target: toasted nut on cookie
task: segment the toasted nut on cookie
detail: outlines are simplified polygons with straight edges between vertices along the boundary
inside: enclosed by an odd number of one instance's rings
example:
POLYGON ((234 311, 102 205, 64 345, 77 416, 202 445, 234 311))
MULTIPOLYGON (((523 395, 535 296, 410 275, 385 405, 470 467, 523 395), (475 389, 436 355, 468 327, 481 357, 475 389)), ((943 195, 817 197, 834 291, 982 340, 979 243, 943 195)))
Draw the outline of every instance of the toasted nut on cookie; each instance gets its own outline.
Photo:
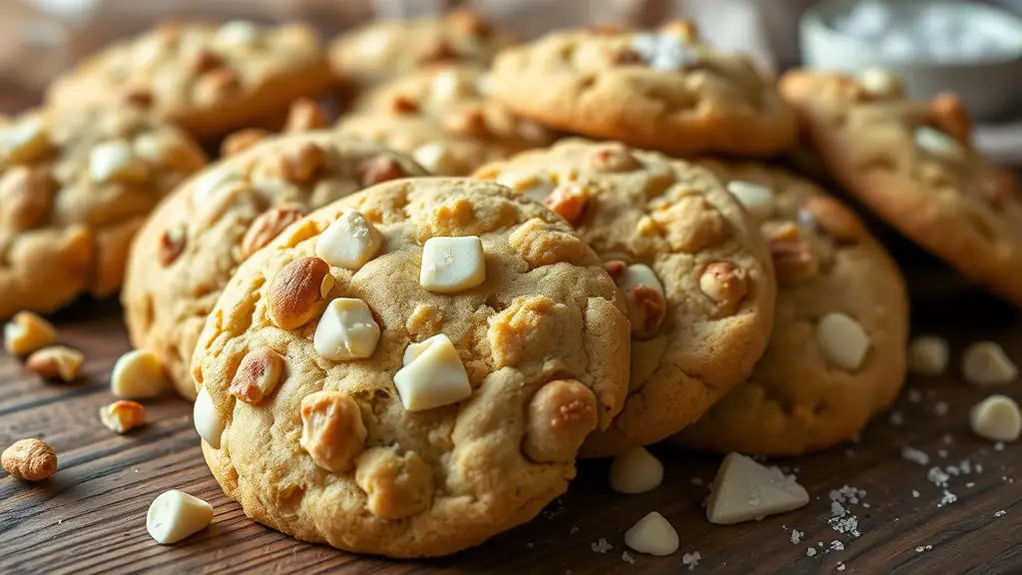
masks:
POLYGON ((715 262, 708 265, 700 277, 700 290, 712 300, 729 305, 735 305, 745 297, 749 290, 748 274, 746 270, 728 262, 715 262))
POLYGON ((422 411, 459 402, 471 396, 472 390, 467 373, 455 347, 446 335, 438 334, 420 343, 409 344, 404 354, 403 367, 394 374, 394 381, 404 408, 409 411, 422 411))
POLYGON ((585 438, 597 425, 597 400, 593 391, 577 380, 554 380, 543 385, 533 396, 529 403, 527 425, 523 448, 525 454, 530 460, 539 463, 572 461, 585 438))
POLYGON ((3 470, 13 477, 28 481, 41 481, 52 475, 57 469, 57 457, 53 449, 47 443, 38 439, 30 438, 20 440, 5 449, 0 457, 3 470))
POLYGON ((1001 346, 994 342, 984 341, 971 344, 964 353, 962 362, 963 374, 967 382, 977 385, 997 385, 1011 383, 1018 377, 1018 369, 1006 354, 1001 346))
POLYGON ((914 140, 917 146, 922 150, 935 156, 948 159, 957 160, 964 158, 965 154, 965 150, 959 142, 945 133, 928 126, 919 126, 914 133, 914 140))
POLYGON ((148 509, 146 521, 146 528, 151 537, 161 544, 173 544, 205 528, 211 523, 213 516, 213 508, 208 502, 178 490, 171 490, 163 493, 156 498, 148 509))
POLYGON ((134 401, 130 401, 120 400, 100 408, 99 413, 100 419, 104 426, 119 434, 123 434, 144 424, 146 419, 146 414, 144 406, 134 401))
POLYGON ((725 457, 712 484, 710 497, 707 506, 707 518, 711 523, 728 525, 789 511, 805 506, 809 501, 809 493, 791 476, 787 476, 776 467, 768 468, 746 456, 734 452, 725 457))
POLYGON ((32 353, 27 359, 26 366, 29 370, 45 378, 54 379, 59 378, 66 382, 74 381, 80 373, 84 358, 84 354, 74 349, 63 346, 52 346, 44 348, 32 353))
POLYGON ((842 368, 849 371, 855 371, 861 366, 871 345, 871 340, 861 325, 852 318, 842 312, 833 312, 821 317, 817 327, 817 334, 819 343, 824 354, 828 359, 842 368))
POLYGON ((0 224, 15 230, 24 230, 36 226, 49 211, 52 201, 54 183, 50 171, 43 167, 18 165, 7 169, 0 179, 0 224))
POLYGON ((666 314, 667 304, 662 285, 655 273, 650 267, 643 264, 633 264, 627 266, 619 276, 614 278, 626 301, 629 320, 631 324, 633 337, 642 339, 651 337, 656 334, 666 314))
POLYGON ((233 378, 229 389, 230 393, 240 400, 252 405, 258 404, 265 398, 272 394, 283 377, 285 368, 285 360, 279 353, 272 349, 264 346, 249 351, 242 360, 233 378))
POLYGON ((89 172, 91 180, 98 183, 117 182, 143 182, 149 177, 150 171, 146 163, 136 155, 132 146, 129 142, 123 139, 117 139, 97 145, 90 151, 89 160, 89 172))
POLYGON ((970 412, 970 427, 974 433, 992 441, 1012 442, 1017 440, 1022 432, 1022 414, 1017 403, 1009 397, 1000 394, 990 396, 974 406, 970 412))
POLYGON ((383 243, 383 236, 375 226, 359 212, 354 210, 346 210, 318 236, 316 246, 316 254, 330 265, 352 270, 358 270, 376 255, 383 243))
POLYGON ((268 244, 282 232, 289 225, 299 220, 303 215, 303 208, 296 205, 292 206, 286 205, 279 207, 271 208, 256 218, 246 231, 240 246, 239 257, 242 261, 248 258, 257 251, 268 244))
POLYGON ((326 128, 329 124, 329 120, 326 110, 316 102, 310 99, 302 98, 294 102, 291 106, 287 120, 283 131, 289 133, 306 131, 326 128))
POLYGON ((0 159, 4 159, 13 164, 27 163, 37 160, 53 150, 53 143, 45 127, 38 118, 28 120, 0 128, 0 159))
POLYGON ((642 493, 656 488, 661 484, 663 477, 663 464, 643 447, 636 447, 615 457, 610 468, 610 484, 612 489, 620 493, 633 494, 642 493))
POLYGON ((666 518, 657 512, 651 512, 634 524, 624 535, 625 544, 630 548, 638 552, 658 556, 665 556, 673 554, 678 550, 680 541, 676 531, 666 518))
POLYGON ((237 154, 246 150, 252 147, 264 139, 272 135, 272 132, 259 128, 246 128, 234 132, 225 137, 221 143, 220 150, 221 156, 229 156, 237 154))
POLYGON ((768 187, 751 182, 740 180, 733 180, 727 184, 727 189, 749 213, 759 220, 765 220, 773 214, 775 198, 772 190, 768 187))
POLYGON ((283 154, 278 157, 277 166, 280 176, 290 182, 298 184, 308 183, 327 163, 327 157, 323 149, 311 142, 305 142, 289 154, 283 154))
POLYGON ((115 364, 111 376, 111 390, 114 395, 120 398, 130 399, 149 398, 155 397, 162 393, 168 386, 168 380, 161 361, 156 355, 150 352, 141 350, 133 350, 121 356, 115 364))
POLYGON ((479 236, 467 236, 465 237, 436 237, 428 239, 423 246, 419 283, 426 290, 438 293, 453 293, 482 285, 486 278, 486 266, 483 246, 479 236))
POLYGON ((333 472, 344 472, 352 466, 364 447, 367 432, 363 422, 360 407, 352 397, 342 392, 325 390, 313 393, 303 398, 301 406, 301 416, 303 424, 300 444, 318 466, 333 472))
POLYGON ((158 257, 162 266, 166 267, 172 264, 184 250, 187 240, 187 231, 184 224, 178 224, 167 229, 159 236, 158 257))
POLYGON ((267 308, 270 318, 276 326, 285 329, 295 329, 307 323, 321 313, 326 304, 326 297, 334 285, 334 280, 328 263, 322 259, 314 257, 305 257, 288 263, 275 275, 269 287, 267 297, 267 308))
POLYGON ((947 367, 949 359, 949 345, 945 339, 934 336, 921 336, 912 340, 909 347, 908 357, 909 367, 912 372, 918 375, 929 376, 935 376, 943 374, 947 367))
POLYGON ((840 202, 830 197, 822 195, 814 195, 805 199, 802 208, 811 215, 814 224, 837 240, 848 241, 856 239, 863 234, 863 226, 858 217, 840 202))
POLYGON ((380 329, 366 303, 358 298, 335 298, 328 305, 317 326, 314 336, 314 347, 320 356, 333 361, 343 361, 370 357, 374 352, 380 336, 380 329))
POLYGON ((21 356, 28 355, 53 343, 56 338, 56 330, 52 324, 33 312, 23 311, 16 314, 4 327, 4 347, 11 354, 21 356))
POLYGON ((198 392, 193 409, 193 423, 200 437, 208 444, 215 449, 219 449, 222 435, 226 425, 220 416, 207 390, 203 388, 198 392))
POLYGON ((859 74, 859 83, 870 95, 877 98, 888 99, 901 98, 904 94, 904 89, 902 84, 900 78, 881 68, 870 68, 859 74))
POLYGON ((584 186, 572 183, 567 183, 557 187, 543 202, 546 207, 560 216, 574 226, 578 225, 590 195, 588 189, 584 186))
POLYGON ((427 508, 430 504, 434 490, 433 481, 433 471, 427 463, 414 452, 408 451, 400 455, 392 447, 375 447, 366 451, 358 459, 355 477, 357 485, 367 494, 367 509, 374 515, 383 519, 399 519, 413 515, 427 508))
POLYGON ((382 154, 365 161, 358 167, 358 177, 360 185, 364 187, 368 187, 383 182, 403 177, 407 174, 399 162, 392 157, 384 154, 382 154))
POLYGON ((785 222, 784 224, 765 233, 768 243, 777 278, 779 282, 793 283, 808 280, 817 274, 819 270, 819 262, 810 243, 803 237, 795 223, 785 222))

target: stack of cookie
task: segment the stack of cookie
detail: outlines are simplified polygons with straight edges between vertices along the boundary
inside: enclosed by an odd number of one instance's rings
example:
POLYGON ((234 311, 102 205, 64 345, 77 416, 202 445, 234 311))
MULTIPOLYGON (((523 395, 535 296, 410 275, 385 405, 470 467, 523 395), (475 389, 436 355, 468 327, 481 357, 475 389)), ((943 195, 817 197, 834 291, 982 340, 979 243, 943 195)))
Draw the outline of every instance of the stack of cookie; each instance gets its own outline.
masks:
MULTIPOLYGON (((451 554, 529 520, 569 486, 577 457, 619 456, 616 469, 643 464, 641 446, 661 441, 715 452, 797 456, 849 440, 894 400, 905 378, 909 304, 899 267, 838 194, 848 195, 972 278, 1020 305, 1022 209, 1009 178, 971 149, 969 118, 950 95, 930 103, 905 100, 896 79, 877 73, 861 79, 799 70, 774 83, 742 57, 706 46, 691 23, 670 23, 653 32, 611 27, 553 33, 525 45, 468 12, 433 20, 372 23, 337 40, 327 54, 304 27, 268 29, 245 23, 165 26, 95 57, 52 86, 48 108, 0 128, 0 291, 7 293, 0 317, 25 308, 51 312, 84 291, 105 296, 120 287, 131 341, 158 361, 180 395, 191 400, 205 458, 220 485, 256 520, 302 539, 356 551, 403 557, 451 554), (333 83, 346 95, 346 112, 330 131, 325 111, 306 99, 333 83), (817 157, 826 180, 814 181, 787 160, 800 144, 817 157), (209 165, 193 142, 243 128, 225 141, 221 160, 209 165)), ((734 457, 722 472, 757 465, 734 457)), ((777 504, 778 511, 805 496, 803 491, 777 504)))

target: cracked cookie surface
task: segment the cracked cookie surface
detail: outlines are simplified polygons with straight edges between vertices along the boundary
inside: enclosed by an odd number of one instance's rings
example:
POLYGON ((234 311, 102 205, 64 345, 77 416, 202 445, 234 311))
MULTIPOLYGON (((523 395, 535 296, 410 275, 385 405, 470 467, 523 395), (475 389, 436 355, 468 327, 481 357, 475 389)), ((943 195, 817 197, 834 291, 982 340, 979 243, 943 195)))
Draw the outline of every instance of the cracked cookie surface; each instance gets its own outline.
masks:
POLYGON ((308 216, 243 263, 225 288, 206 324, 194 356, 193 372, 200 390, 194 413, 206 460, 225 492, 239 501, 248 516, 306 541, 323 541, 346 550, 403 557, 442 555, 466 548, 534 517, 549 501, 564 492, 575 471, 575 453, 590 430, 605 427, 622 406, 627 390, 628 325, 621 296, 596 255, 554 214, 492 182, 431 178, 391 181, 340 200, 308 216))
POLYGON ((729 392, 700 419, 670 440, 689 447, 726 453, 731 451, 777 456, 794 456, 831 447, 856 436, 872 417, 892 404, 905 379, 908 329, 908 303, 904 283, 896 264, 850 209, 808 181, 783 170, 755 164, 703 160, 699 162, 718 174, 761 224, 761 230, 769 242, 778 282, 774 327, 767 349, 748 379, 729 392))
POLYGON ((531 151, 479 169, 475 177, 496 180, 537 201, 541 201, 563 217, 600 256, 626 298, 633 339, 629 396, 624 409, 607 430, 594 433, 582 448, 585 456, 610 456, 634 446, 659 441, 694 422, 710 405, 747 376, 765 347, 772 323, 775 286, 767 248, 749 216, 710 171, 691 163, 613 143, 565 140, 548 149, 531 151))

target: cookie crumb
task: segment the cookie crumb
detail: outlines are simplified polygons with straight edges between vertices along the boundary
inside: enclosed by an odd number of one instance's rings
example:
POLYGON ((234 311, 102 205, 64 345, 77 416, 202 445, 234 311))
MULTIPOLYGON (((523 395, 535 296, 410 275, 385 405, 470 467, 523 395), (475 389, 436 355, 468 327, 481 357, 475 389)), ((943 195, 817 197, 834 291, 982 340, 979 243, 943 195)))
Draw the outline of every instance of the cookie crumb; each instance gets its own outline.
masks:
POLYGON ((920 465, 927 465, 929 462, 929 456, 924 452, 906 445, 902 450, 902 457, 907 460, 914 462, 920 465))
POLYGON ((613 549, 613 545, 608 542, 606 538, 599 538, 598 541, 591 544, 591 548, 594 553, 604 554, 608 551, 613 549))
POLYGON ((917 498, 920 496, 920 492, 916 490, 912 490, 912 494, 913 498, 917 498))
POLYGON ((941 401, 936 403, 934 407, 934 412, 939 416, 943 416, 947 414, 949 410, 949 406, 945 401, 941 401))
POLYGON ((626 551, 624 552, 623 552, 621 557, 622 561, 627 562, 625 563, 633 564, 636 562, 635 558, 626 551))
POLYGON ((965 487, 970 489, 974 487, 976 483, 972 482, 967 482, 965 485, 965 487))
POLYGON ((995 451, 1002 451, 1004 448, 1004 443, 1002 442, 996 442, 993 447, 995 451))
POLYGON ((701 560, 700 552, 696 551, 691 553, 685 553, 682 558, 682 564, 688 567, 689 570, 694 570, 701 560))
POLYGON ((941 508, 946 505, 953 503, 957 501, 957 496, 946 489, 944 489, 943 496, 940 502, 936 507, 941 508))
POLYGON ((569 534, 576 534, 581 529, 577 526, 570 527, 569 534))
POLYGON ((816 548, 812 547, 809 547, 806 552, 806 556, 811 557, 816 556, 817 552, 816 548))
POLYGON ((900 426, 904 424, 903 414, 899 411, 893 411, 890 415, 889 420, 891 425, 896 426, 900 426))
POLYGON ((938 467, 932 467, 928 472, 927 479, 939 487, 946 487, 950 476, 938 467))
POLYGON ((995 518, 996 517, 1001 517, 1005 515, 1006 513, 1006 511, 1004 510, 1000 510, 994 513, 995 518))
POLYGON ((914 403, 918 403, 922 398, 922 393, 917 389, 910 389, 907 395, 910 402, 914 403))
POLYGON ((791 538, 790 536, 791 543, 796 545, 800 543, 805 534, 801 532, 794 528, 791 533, 791 538))
POLYGON ((839 571, 844 571, 846 568, 845 564, 842 562, 838 562, 836 566, 836 570, 839 571))

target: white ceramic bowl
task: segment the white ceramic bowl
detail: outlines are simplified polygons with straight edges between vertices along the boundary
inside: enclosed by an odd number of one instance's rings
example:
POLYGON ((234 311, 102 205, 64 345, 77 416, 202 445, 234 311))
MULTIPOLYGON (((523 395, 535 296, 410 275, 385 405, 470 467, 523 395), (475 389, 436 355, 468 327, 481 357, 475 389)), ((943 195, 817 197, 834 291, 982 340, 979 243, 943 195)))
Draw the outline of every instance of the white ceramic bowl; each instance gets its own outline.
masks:
MULTIPOLYGON (((902 78, 910 95, 926 98, 944 90, 957 94, 976 119, 989 120, 1022 115, 1022 20, 1004 10, 987 5, 958 1, 942 2, 954 15, 954 19, 976 34, 997 35, 1005 45, 999 52, 970 60, 939 60, 933 57, 921 56, 896 58, 884 53, 877 41, 869 41, 842 31, 835 26, 836 21, 851 12, 859 0, 827 0, 808 10, 800 21, 800 35, 803 64, 808 67, 860 73, 871 68, 882 68, 902 78)), ((923 9, 937 3, 929 0, 901 0, 886 4, 898 20, 903 21, 918 17, 923 9)))

